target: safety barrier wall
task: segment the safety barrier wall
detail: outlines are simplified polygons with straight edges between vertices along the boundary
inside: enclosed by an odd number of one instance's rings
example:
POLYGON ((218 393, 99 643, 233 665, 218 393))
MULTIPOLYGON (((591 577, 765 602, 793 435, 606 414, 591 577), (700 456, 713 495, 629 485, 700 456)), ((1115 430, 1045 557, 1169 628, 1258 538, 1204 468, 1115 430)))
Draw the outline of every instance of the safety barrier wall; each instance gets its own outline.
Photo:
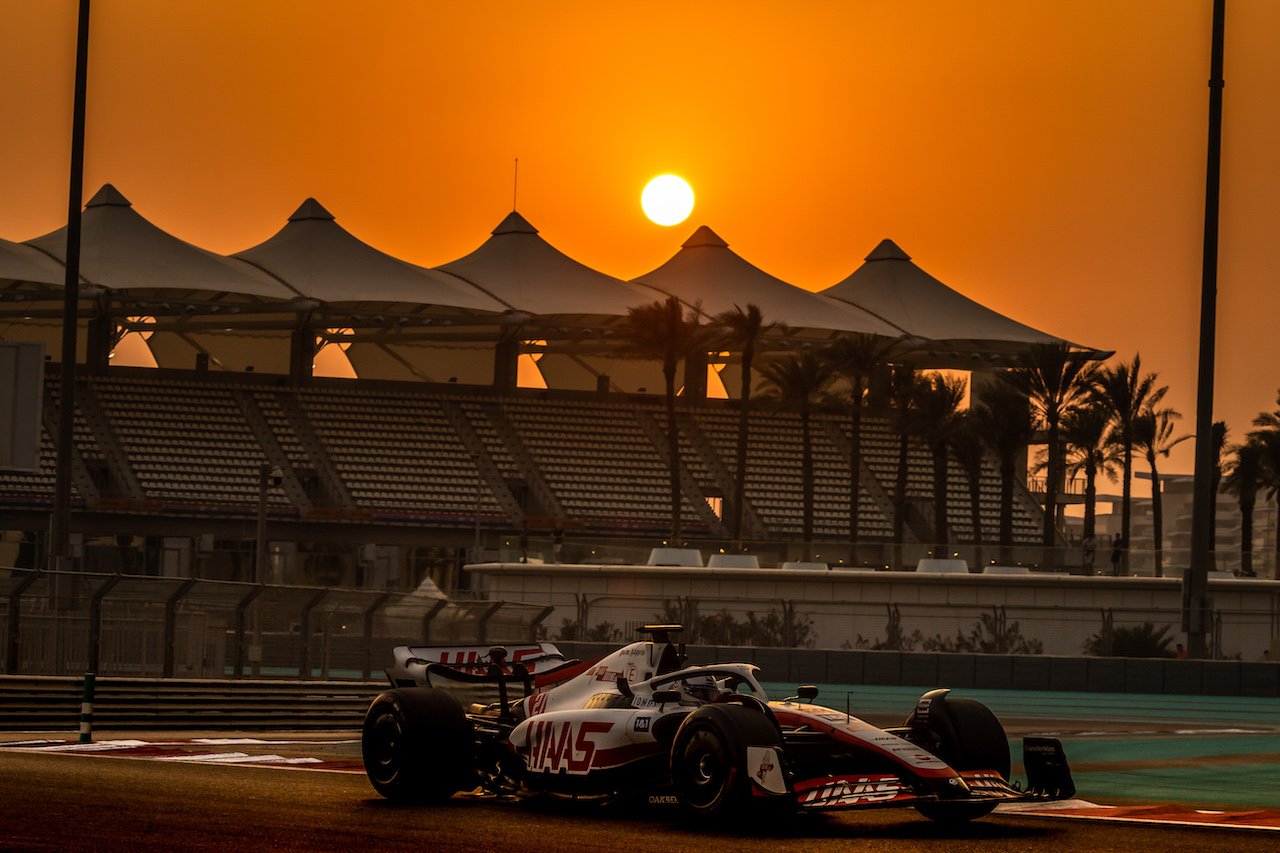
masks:
MULTIPOLYGON (((554 607, 544 622, 549 640, 627 642, 636 637, 635 628, 646 623, 680 623, 689 642, 709 645, 786 646, 836 651, 885 649, 942 652, 1037 652, 1064 657, 1113 654, 1158 657, 1161 653, 1121 642, 1146 639, 1144 646, 1164 644, 1171 657, 1177 642, 1184 642, 1181 581, 1175 578, 1070 576, 1050 573, 981 574, 915 571, 856 571, 807 567, 787 569, 671 566, 485 564, 468 567, 492 597, 554 607)), ((1209 599, 1202 615, 1212 658, 1254 661, 1280 653, 1280 581, 1257 579, 1210 579, 1209 599)))
MULTIPOLYGON (((1269 697, 1280 697, 1280 663, 1132 658, 1102 658, 1035 655, 997 655, 861 650, 831 650, 687 646, 689 664, 744 662, 759 665, 761 681, 803 684, 913 686, 926 689, 936 687, 1006 690, 1269 697)), ((556 642, 557 647, 566 655, 588 660, 607 654, 618 647, 611 643, 556 642)))
MULTIPOLYGON (((342 681, 290 681, 99 678, 95 680, 93 721, 95 729, 108 732, 151 730, 352 730, 360 728, 367 705, 387 686, 386 682, 342 681)), ((37 677, 0 675, 0 731, 73 731, 78 727, 84 677, 37 677)))
MULTIPOLYGON (((762 681, 793 684, 872 685, 1047 691, 1265 697, 1280 697, 1280 663, 924 653, 884 651, 846 651, 688 646, 689 663, 744 662, 760 665, 762 681)), ((320 681, 97 678, 93 727, 102 732, 157 730, 359 730, 368 703, 389 685, 384 681, 320 681)), ((83 677, 0 676, 0 731, 75 731, 79 722, 83 677)), ((563 653, 589 661, 617 649, 614 643, 558 643, 563 653)))

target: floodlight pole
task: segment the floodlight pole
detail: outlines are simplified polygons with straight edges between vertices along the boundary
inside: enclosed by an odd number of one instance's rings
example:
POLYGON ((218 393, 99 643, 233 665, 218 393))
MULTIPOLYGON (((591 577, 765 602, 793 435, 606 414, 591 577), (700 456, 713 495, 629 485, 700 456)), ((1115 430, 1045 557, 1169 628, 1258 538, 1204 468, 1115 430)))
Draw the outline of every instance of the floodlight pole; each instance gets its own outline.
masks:
POLYGON ((1211 603, 1207 595, 1207 575, 1213 559, 1212 503, 1217 499, 1213 489, 1214 450, 1212 436, 1216 314, 1221 146, 1224 84, 1223 71, 1225 0, 1214 0, 1212 34, 1209 123, 1200 330, 1190 567, 1184 576, 1182 629, 1187 635, 1189 657, 1203 658, 1208 655, 1207 637, 1211 603))
POLYGON ((70 558, 70 517, 72 477, 72 448, 75 404, 74 385, 77 354, 78 310, 80 270, 81 214, 83 200, 83 178, 90 0, 80 0, 77 36, 68 213, 65 254, 64 309, 62 328, 58 430, 56 446, 55 493, 51 521, 49 554, 50 568, 57 568, 70 558))

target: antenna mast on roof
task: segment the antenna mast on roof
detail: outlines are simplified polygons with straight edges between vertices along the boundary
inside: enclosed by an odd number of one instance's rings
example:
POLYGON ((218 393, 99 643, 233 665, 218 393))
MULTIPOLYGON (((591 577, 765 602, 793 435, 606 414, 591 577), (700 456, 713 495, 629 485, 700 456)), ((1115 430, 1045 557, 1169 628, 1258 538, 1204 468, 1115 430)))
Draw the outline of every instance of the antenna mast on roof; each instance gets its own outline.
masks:
POLYGON ((513 211, 517 210, 518 182, 518 158, 515 158, 515 164, 513 178, 513 211))

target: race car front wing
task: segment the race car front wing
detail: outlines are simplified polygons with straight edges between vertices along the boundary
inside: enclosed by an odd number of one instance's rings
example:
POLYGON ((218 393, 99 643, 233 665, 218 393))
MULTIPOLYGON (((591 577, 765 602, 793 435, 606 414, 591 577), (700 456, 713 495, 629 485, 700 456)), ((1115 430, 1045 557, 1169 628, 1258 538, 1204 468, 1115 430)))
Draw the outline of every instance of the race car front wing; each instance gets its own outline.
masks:
MULTIPOLYGON (((845 809, 911 805, 924 802, 971 803, 989 803, 993 801, 1034 801, 1066 799, 1074 795, 1074 785, 1060 741, 1054 738, 1028 737, 1023 741, 1023 763, 1027 778, 1027 787, 1021 790, 992 770, 961 771, 953 781, 954 794, 928 790, 899 776, 890 774, 841 774, 806 780, 796 780, 793 784, 797 805, 806 810, 845 809)), ((757 785, 756 794, 766 797, 778 793, 757 785)))

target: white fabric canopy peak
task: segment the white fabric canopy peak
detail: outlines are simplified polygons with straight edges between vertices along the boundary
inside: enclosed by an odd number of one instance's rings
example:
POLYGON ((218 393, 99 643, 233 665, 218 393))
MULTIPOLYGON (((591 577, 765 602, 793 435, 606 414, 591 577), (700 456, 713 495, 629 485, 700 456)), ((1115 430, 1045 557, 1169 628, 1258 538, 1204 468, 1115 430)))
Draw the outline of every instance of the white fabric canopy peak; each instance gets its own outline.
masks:
POLYGON ((875 334, 898 337, 902 330, 851 305, 823 298, 762 271, 730 250, 727 243, 706 226, 701 226, 682 246, 681 250, 659 268, 633 281, 677 297, 688 305, 699 304, 708 316, 751 304, 758 305, 766 322, 780 321, 795 329, 814 329, 875 334))
MULTIPOLYGON (((247 264, 208 251, 174 237, 151 223, 133 210, 130 202, 110 184, 105 184, 86 206, 82 220, 80 270, 82 278, 90 283, 117 290, 194 290, 237 293, 286 300, 292 299, 295 294, 263 272, 247 264)), ((25 242, 63 263, 66 257, 66 232, 64 228, 25 242)))
POLYGON ((266 241, 232 256, 271 273, 300 295, 328 303, 367 302, 409 303, 443 306, 490 312, 501 312, 505 307, 495 299, 456 279, 393 257, 363 242, 338 225, 333 215, 313 198, 308 198, 290 217, 282 229, 266 241))
POLYGON ((563 254, 538 235, 538 230, 517 212, 511 212, 492 232, 492 236, 475 251, 455 261, 435 267, 481 289, 512 309, 538 315, 573 315, 616 316, 625 315, 630 307, 651 302, 662 297, 646 288, 636 287, 586 266, 563 254))
POLYGON ((914 264, 909 256, 891 240, 885 239, 865 258, 865 263, 844 280, 820 293, 870 312, 919 337, 936 341, 962 341, 1016 343, 1064 343, 1061 339, 1015 321, 960 294, 914 264))

